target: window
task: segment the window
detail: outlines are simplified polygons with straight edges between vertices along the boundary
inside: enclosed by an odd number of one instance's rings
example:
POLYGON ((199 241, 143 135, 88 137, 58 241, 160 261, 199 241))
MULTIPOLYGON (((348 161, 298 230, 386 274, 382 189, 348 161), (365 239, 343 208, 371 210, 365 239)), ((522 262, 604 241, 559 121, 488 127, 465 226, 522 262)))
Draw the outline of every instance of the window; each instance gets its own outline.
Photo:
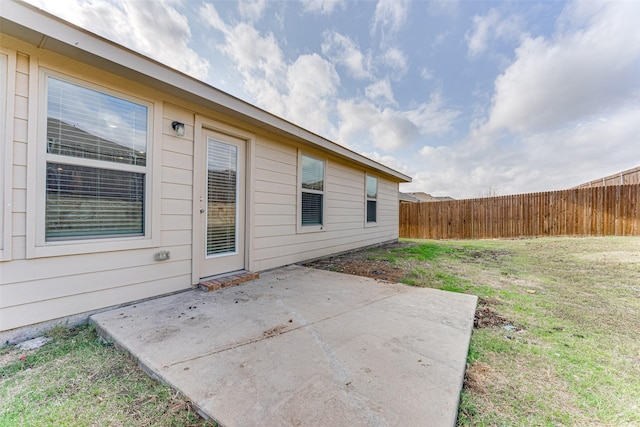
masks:
POLYGON ((148 171, 147 150, 150 116, 150 106, 66 81, 46 75, 46 190, 44 216, 44 240, 48 242, 66 240, 92 239, 110 237, 145 236, 145 216, 147 197, 147 179, 148 171))
POLYGON ((366 175, 366 223, 373 223, 377 222, 377 203, 378 183, 378 179, 374 177, 366 175))
POLYGON ((301 155, 301 222, 302 226, 323 226, 323 209, 324 187, 324 162, 309 156, 301 155))

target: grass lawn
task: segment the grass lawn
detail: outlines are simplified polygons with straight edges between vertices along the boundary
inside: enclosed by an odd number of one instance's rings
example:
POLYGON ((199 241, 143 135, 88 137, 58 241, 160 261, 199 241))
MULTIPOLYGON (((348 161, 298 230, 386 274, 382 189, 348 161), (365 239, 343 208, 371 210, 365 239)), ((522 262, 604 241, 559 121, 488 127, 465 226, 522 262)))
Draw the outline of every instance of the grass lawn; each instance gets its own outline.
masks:
POLYGON ((0 426, 199 426, 213 426, 195 413, 187 399, 149 377, 137 367, 136 363, 113 346, 107 346, 100 341, 92 327, 86 326, 72 329, 57 327, 47 335, 53 340, 36 350, 21 351, 15 346, 0 348, 0 426))
POLYGON ((467 374, 459 411, 459 425, 515 425, 526 426, 561 425, 584 426, 591 425, 640 426, 640 238, 607 237, 603 238, 549 238, 517 240, 459 241, 413 241, 413 246, 367 250, 367 260, 388 262, 391 268, 400 268, 405 274, 399 281, 416 286, 424 286, 478 295, 480 301, 476 315, 476 324, 470 345, 467 374))

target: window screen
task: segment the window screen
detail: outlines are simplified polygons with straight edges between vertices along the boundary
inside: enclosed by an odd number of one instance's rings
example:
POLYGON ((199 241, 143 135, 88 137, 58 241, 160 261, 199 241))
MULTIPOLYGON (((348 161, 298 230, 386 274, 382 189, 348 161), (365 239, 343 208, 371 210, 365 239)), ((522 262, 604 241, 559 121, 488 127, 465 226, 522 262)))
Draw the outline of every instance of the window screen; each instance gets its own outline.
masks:
POLYGON ((145 193, 147 166, 148 107, 133 102, 48 76, 47 81, 47 118, 46 129, 47 145, 45 219, 45 240, 79 239, 144 235, 145 193))

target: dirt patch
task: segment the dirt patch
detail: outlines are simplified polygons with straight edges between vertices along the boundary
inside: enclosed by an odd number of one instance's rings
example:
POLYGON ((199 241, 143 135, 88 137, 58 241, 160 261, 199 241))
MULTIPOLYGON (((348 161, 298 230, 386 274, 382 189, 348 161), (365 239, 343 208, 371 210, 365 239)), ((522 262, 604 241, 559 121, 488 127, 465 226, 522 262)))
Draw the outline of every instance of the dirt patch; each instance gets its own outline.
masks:
POLYGON ((499 326, 509 325, 512 323, 496 313, 491 307, 495 302, 488 299, 479 298, 477 307, 474 318, 474 328, 481 328, 499 326))
POLYGON ((340 264, 335 266, 334 271, 349 274, 368 277, 393 282, 397 282, 406 275, 403 269, 395 267, 390 262, 383 260, 373 260, 369 261, 365 260, 357 260, 351 261, 343 260, 340 264))
POLYGON ((406 276, 405 270, 396 266, 387 259, 383 259, 385 255, 392 255, 392 250, 414 245, 413 243, 407 242, 394 242, 376 248, 370 251, 363 250, 347 252, 336 256, 329 257, 313 260, 303 264, 304 266, 314 268, 361 276, 392 282, 399 282, 402 278, 406 276))
POLYGON ((464 384, 464 389, 474 392, 481 393, 485 393, 486 389, 485 385, 489 382, 488 377, 493 371, 490 365, 479 361, 475 361, 469 365, 465 373, 464 384))

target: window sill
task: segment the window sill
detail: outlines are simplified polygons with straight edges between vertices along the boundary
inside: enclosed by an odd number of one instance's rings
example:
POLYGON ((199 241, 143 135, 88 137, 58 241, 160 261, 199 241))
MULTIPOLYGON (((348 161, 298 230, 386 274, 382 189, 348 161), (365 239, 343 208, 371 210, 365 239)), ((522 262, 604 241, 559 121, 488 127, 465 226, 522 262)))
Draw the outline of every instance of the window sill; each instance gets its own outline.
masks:
POLYGON ((326 226, 312 225, 303 226, 298 224, 297 228, 297 232, 298 234, 311 233, 318 232, 322 232, 326 231, 326 226))

